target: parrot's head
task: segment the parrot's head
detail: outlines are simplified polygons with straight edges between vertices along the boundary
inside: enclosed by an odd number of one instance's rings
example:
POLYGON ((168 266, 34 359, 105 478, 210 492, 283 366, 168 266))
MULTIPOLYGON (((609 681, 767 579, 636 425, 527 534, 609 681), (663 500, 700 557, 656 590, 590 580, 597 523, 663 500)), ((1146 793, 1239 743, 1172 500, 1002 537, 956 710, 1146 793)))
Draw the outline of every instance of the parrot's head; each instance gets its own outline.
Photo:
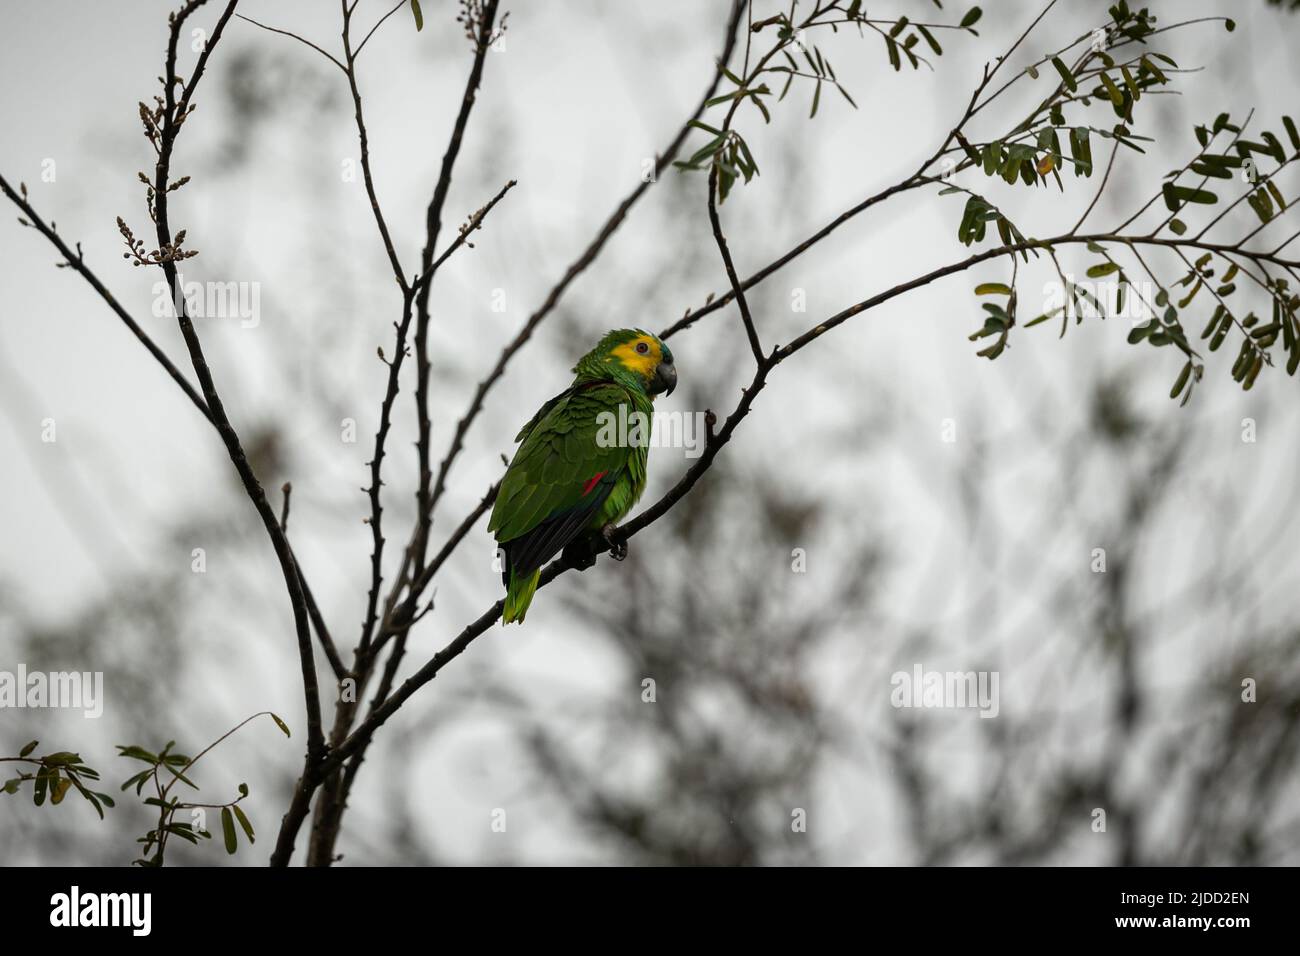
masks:
POLYGON ((580 379, 614 379, 633 385, 652 397, 661 393, 670 395, 676 386, 677 375, 672 354, 667 345, 654 334, 638 329, 622 329, 608 332, 596 347, 578 362, 574 370, 580 379))

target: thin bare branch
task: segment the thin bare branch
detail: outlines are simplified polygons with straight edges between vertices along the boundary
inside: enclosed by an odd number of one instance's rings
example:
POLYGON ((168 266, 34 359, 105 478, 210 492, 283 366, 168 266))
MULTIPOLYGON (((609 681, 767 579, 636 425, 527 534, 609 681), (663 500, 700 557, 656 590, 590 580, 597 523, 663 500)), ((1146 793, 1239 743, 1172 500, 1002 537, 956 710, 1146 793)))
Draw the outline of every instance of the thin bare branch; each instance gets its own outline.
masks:
POLYGON ((286 36, 294 39, 304 44, 319 53, 341 70, 346 73, 348 69, 337 58, 316 44, 292 32, 269 26, 242 14, 237 14, 238 18, 269 32, 286 36))
POLYGON ((423 571, 432 517, 430 503, 432 479, 431 462, 432 427, 429 412, 429 381, 431 368, 428 347, 430 316, 429 298, 432 280, 442 260, 434 261, 445 204, 450 191, 453 174, 480 85, 496 21, 499 0, 488 0, 483 5, 480 17, 466 28, 475 32, 474 55, 456 119, 442 159, 438 177, 426 214, 426 237, 421 256, 421 280, 416 297, 416 319, 415 348, 417 368, 416 392, 418 481, 416 494, 417 516, 411 542, 404 554, 403 568, 396 578, 393 594, 394 601, 407 574, 407 562, 412 562, 416 576, 423 571))
MULTIPOLYGON (((689 121, 683 125, 667 148, 657 159, 654 167, 656 176, 640 183, 619 205, 590 244, 570 266, 537 310, 530 316, 514 339, 504 348, 491 372, 479 383, 465 413, 458 422, 448 449, 440 465, 428 506, 433 510, 445 491, 447 475, 463 445, 466 434, 481 410, 487 394, 502 376, 510 360, 528 341, 536 329, 558 304, 570 285, 598 256, 611 236, 615 233, 637 201, 643 196, 657 176, 667 168, 687 138, 692 128, 689 121)), ((712 80, 690 119, 697 120, 718 88, 726 64, 734 47, 744 8, 744 0, 735 0, 727 27, 723 50, 712 80)))
MULTIPOLYGON (((178 323, 210 413, 249 498, 261 518, 279 560, 294 614, 305 699, 309 761, 319 760, 324 750, 319 692, 312 648, 311 629, 302 582, 290 545, 249 462, 236 431, 227 414, 195 328, 178 288, 179 279, 175 261, 167 258, 161 263, 176 310, 178 323)), ((230 0, 217 22, 189 82, 185 85, 181 103, 176 102, 174 82, 165 82, 165 104, 154 183, 154 212, 159 249, 173 245, 168 208, 171 155, 185 115, 180 104, 188 104, 210 54, 217 44, 239 0, 230 0)), ((194 0, 171 19, 165 77, 175 77, 180 32, 186 19, 206 1, 194 0)))
POLYGON ((410 0, 399 0, 383 17, 382 16, 365 36, 361 42, 356 48, 354 55, 354 59, 359 56, 368 41, 385 21, 400 9, 408 4, 410 0))
POLYGON ((40 217, 24 196, 15 191, 4 177, 0 174, 0 190, 24 213, 24 217, 59 251, 67 265, 83 277, 108 306, 145 347, 160 365, 177 384, 209 423, 215 423, 205 401, 179 369, 122 306, 97 276, 86 264, 82 255, 73 252, 56 232, 40 217))
POLYGON ((350 11, 345 0, 340 0, 343 11, 342 39, 346 64, 344 71, 347 77, 354 107, 354 117, 359 139, 360 159, 365 187, 371 206, 373 215, 398 286, 405 294, 409 289, 409 284, 396 252, 394 244, 377 196, 370 160, 368 131, 366 126, 356 71, 356 55, 350 44, 350 11))

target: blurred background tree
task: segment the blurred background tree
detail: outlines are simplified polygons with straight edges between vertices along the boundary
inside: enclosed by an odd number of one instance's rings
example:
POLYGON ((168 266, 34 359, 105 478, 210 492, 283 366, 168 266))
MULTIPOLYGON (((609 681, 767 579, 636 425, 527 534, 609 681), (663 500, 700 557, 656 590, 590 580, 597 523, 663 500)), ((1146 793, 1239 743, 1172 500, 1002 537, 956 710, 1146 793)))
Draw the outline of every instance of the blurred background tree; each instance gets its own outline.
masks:
MULTIPOLYGON (((632 546, 630 561, 563 578, 541 595, 525 629, 490 632, 384 727, 359 774, 339 847, 345 863, 1297 863, 1297 694, 1294 530, 1296 408, 1281 374, 1243 395, 1218 370, 1181 411, 1165 397, 1175 369, 1135 359, 1119 322, 1082 324, 1062 344, 1029 330, 994 364, 970 354, 971 273, 885 306, 782 372, 703 483, 632 546), (1000 716, 891 708, 889 675, 914 666, 1001 672, 1000 716)), ((105 671, 109 706, 99 723, 56 712, 6 714, 3 746, 67 736, 85 753, 159 735, 195 749, 255 709, 302 710, 281 580, 222 453, 163 376, 27 234, 4 230, 0 403, 6 413, 6 548, 0 570, 0 666, 105 671), (38 422, 57 416, 60 442, 41 445, 38 422), (191 572, 192 548, 206 549, 207 573, 191 572)), ((195 177, 185 217, 201 255, 185 271, 261 282, 264 322, 208 324, 204 343, 265 488, 293 481, 291 534, 327 619, 348 638, 363 612, 366 447, 385 370, 372 356, 390 337, 392 285, 359 184, 339 177, 355 150, 350 103, 327 63, 248 25, 225 36, 183 164, 195 177), (358 444, 339 441, 344 418, 357 420, 358 444)), ((521 186, 438 278, 432 326, 434 447, 443 448, 474 384, 696 97, 728 5, 610 6, 578 2, 560 10, 514 9, 504 49, 492 59, 446 218, 457 221, 513 176, 521 186)), ((984 41, 948 44, 934 70, 898 77, 872 57, 835 63, 861 110, 828 98, 813 126, 793 107, 753 134, 763 172, 725 211, 742 276, 914 161, 915 143, 941 139, 990 49, 1006 49, 1042 5, 1002 4, 979 24, 984 41)), ((112 215, 140 204, 128 171, 145 161, 129 123, 145 71, 104 71, 105 63, 157 61, 162 2, 56 37, 34 7, 12 15, 27 48, 2 65, 7 166, 35 169, 52 153, 62 171, 40 200, 100 265, 116 254, 112 215), (40 76, 47 115, 18 123, 28 76, 40 76), (60 76, 42 58, 66 45, 60 76)), ((434 527, 447 534, 496 476, 520 416, 564 385, 568 366, 609 326, 661 328, 726 284, 702 208, 702 178, 670 171, 511 369, 471 438, 434 527)), ((455 104, 413 94, 463 85, 465 40, 426 2, 424 31, 394 22, 374 38, 367 103, 385 201, 402 248, 413 249, 455 104)), ((1287 107, 1287 14, 1263 4, 1231 12, 1238 29, 1188 33, 1186 61, 1208 65, 1155 108, 1152 154, 1119 171, 1095 215, 1120 219, 1188 156, 1191 124, 1250 102, 1271 117, 1287 107)), ((770 345, 870 292, 966 254, 953 239, 951 201, 903 197, 750 293, 770 345)), ((124 863, 149 814, 122 805, 101 824, 88 806, 46 813, 6 801, 0 814, 5 863, 124 863)), ((676 407, 729 409, 751 361, 731 309, 673 342, 683 380, 676 407)), ((477 528, 437 582, 434 611, 412 631, 408 673, 498 595, 490 537, 477 528)), ((251 733, 212 757, 213 781, 249 780, 267 843, 291 791, 301 740, 251 733)), ((405 529, 415 520, 411 409, 399 401, 386 520, 405 529)), ((335 36, 337 13, 303 3, 249 8, 317 38, 335 36)), ((650 503, 691 463, 679 448, 653 450, 650 503)), ((112 283, 124 301, 150 302, 152 279, 119 270, 112 283)), ((1101 8, 1057 10, 1052 37, 1073 38, 1101 8)), ((1224 13, 1208 3, 1151 5, 1172 19, 1224 13)), ((169 862, 218 863, 210 849, 178 847, 169 862)), ((179 337, 160 319, 150 330, 176 355, 179 337)), ((1075 221, 1092 190, 1067 191, 1075 221)))

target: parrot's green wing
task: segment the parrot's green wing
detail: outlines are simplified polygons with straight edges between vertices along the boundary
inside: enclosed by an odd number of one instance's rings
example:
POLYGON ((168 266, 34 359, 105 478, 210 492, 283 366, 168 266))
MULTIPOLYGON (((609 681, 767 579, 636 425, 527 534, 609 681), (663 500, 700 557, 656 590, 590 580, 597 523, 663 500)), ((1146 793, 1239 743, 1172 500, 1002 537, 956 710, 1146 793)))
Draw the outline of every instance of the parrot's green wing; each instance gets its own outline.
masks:
POLYGON ((551 400, 520 434, 522 442, 502 482, 488 526, 499 543, 505 545, 509 559, 506 573, 528 574, 556 555, 588 526, 628 465, 632 450, 620 441, 597 441, 603 426, 609 430, 602 413, 612 415, 617 423, 621 404, 628 416, 636 407, 626 388, 612 383, 592 383, 577 386, 551 400))

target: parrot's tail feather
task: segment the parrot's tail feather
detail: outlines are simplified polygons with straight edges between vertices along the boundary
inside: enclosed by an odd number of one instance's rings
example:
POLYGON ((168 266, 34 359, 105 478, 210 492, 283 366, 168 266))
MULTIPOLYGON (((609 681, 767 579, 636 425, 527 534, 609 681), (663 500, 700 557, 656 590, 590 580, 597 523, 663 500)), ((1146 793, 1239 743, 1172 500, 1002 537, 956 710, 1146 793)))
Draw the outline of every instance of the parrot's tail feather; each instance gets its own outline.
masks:
POLYGON ((512 570, 509 579, 503 613, 503 623, 522 622, 536 590, 540 576, 540 568, 530 574, 522 577, 512 570))

